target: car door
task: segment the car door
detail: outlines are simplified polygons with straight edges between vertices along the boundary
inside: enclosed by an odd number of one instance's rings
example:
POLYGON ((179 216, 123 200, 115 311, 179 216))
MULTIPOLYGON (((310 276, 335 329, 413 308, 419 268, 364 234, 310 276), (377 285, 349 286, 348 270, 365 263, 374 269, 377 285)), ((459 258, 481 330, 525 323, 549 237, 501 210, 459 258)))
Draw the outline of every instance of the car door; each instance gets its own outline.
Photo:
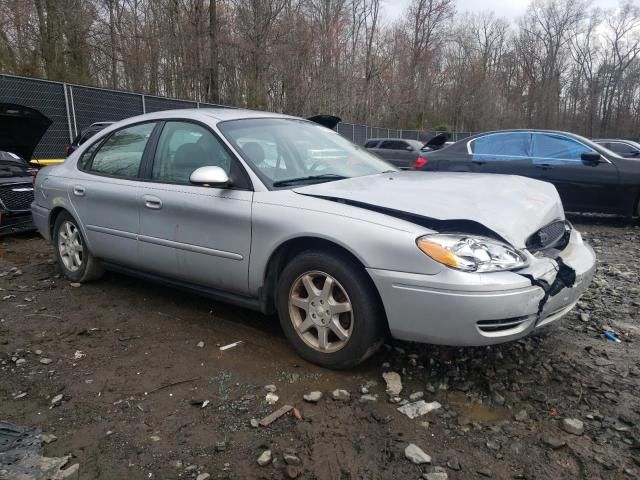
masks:
POLYGON ((555 185, 562 199, 565 209, 577 211, 590 211, 613 212, 618 211, 621 206, 623 195, 620 188, 617 168, 610 159, 602 157, 600 162, 584 162, 581 154, 588 153, 593 153, 594 149, 576 139, 562 133, 546 132, 533 132, 532 151, 534 162, 540 173, 540 178, 555 185))
POLYGON ((138 260, 136 239, 139 231, 138 200, 139 189, 145 183, 140 180, 140 169, 144 155, 148 153, 149 140, 157 122, 147 122, 126 127, 111 133, 108 137, 93 144, 82 154, 78 162, 79 172, 70 184, 68 193, 72 205, 84 230, 87 240, 94 255, 107 261, 126 266, 137 266, 138 260))
POLYGON ((531 131, 514 131, 512 132, 497 132, 478 137, 469 141, 468 146, 471 159, 470 166, 470 171, 481 173, 508 174, 525 176, 535 178, 536 174, 531 156, 531 131))
POLYGON ((139 247, 141 267, 148 271, 198 285, 243 294, 248 292, 248 270, 251 241, 251 212, 253 195, 244 171, 211 130, 205 125, 189 121, 165 121, 158 137, 152 163, 147 168, 146 176, 149 180, 140 193, 140 224, 139 247), (193 171, 202 166, 219 166, 225 170, 234 183, 228 188, 216 188, 189 184, 189 179, 193 171))

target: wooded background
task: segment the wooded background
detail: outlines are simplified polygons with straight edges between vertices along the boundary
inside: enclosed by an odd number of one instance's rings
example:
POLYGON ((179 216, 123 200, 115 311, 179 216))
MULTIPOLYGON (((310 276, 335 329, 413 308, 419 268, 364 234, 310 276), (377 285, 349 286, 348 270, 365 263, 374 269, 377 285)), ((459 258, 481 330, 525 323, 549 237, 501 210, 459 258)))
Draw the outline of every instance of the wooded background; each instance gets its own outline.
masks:
POLYGON ((564 129, 589 136, 640 137, 640 8, 637 1, 623 0, 617 9, 605 11, 593 8, 588 0, 533 0, 524 16, 510 23, 491 12, 473 15, 457 12, 455 0, 412 0, 399 20, 387 21, 381 0, 0 0, 0 72, 14 74, 301 115, 334 113, 349 121, 384 127, 469 131, 526 127, 564 129))

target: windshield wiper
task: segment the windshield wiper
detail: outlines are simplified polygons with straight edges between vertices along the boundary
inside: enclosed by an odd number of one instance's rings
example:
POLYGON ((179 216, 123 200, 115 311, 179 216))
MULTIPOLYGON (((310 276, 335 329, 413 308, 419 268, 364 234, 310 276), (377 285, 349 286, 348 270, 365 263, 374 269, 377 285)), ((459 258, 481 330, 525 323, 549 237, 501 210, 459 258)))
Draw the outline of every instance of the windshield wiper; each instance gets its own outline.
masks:
POLYGON ((344 179, 349 178, 345 176, 337 174, 328 173, 326 174, 313 175, 307 176, 287 179, 273 182, 273 186, 277 187, 280 186, 294 185, 300 183, 312 182, 325 180, 327 181, 344 179))

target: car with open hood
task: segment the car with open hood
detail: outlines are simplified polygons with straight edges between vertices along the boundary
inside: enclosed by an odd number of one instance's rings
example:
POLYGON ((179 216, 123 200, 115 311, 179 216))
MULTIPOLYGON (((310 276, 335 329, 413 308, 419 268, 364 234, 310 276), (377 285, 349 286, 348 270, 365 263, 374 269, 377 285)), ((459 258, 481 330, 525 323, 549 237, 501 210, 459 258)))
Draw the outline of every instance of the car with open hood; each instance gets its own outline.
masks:
POLYGON ((486 345, 518 339, 563 317, 574 306, 591 281, 595 266, 594 252, 565 218, 557 190, 550 184, 522 177, 457 173, 426 174, 399 170, 333 131, 309 121, 284 115, 235 109, 194 109, 150 113, 108 126, 70 156, 64 164, 40 170, 35 182, 34 221, 42 235, 52 242, 62 273, 76 283, 97 279, 108 268, 154 280, 267 313, 277 313, 287 339, 304 359, 330 368, 349 368, 374 353, 388 334, 399 339, 446 345, 486 345))
POLYGON ((34 167, 30 166, 28 162, 40 140, 50 125, 52 121, 38 111, 21 105, 1 103, 0 108, 0 235, 19 232, 33 229, 30 206, 33 200, 33 187, 32 183, 34 167))

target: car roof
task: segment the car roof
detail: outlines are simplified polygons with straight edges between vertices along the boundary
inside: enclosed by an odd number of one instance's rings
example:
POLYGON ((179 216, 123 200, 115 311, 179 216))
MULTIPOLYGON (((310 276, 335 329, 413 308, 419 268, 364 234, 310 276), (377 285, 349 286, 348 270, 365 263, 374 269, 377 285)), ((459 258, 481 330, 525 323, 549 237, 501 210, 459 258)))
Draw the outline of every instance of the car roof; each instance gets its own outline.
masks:
POLYGON ((601 139, 603 138, 599 138, 597 139, 592 139, 593 142, 633 142, 632 140, 624 139, 607 138, 601 139))

